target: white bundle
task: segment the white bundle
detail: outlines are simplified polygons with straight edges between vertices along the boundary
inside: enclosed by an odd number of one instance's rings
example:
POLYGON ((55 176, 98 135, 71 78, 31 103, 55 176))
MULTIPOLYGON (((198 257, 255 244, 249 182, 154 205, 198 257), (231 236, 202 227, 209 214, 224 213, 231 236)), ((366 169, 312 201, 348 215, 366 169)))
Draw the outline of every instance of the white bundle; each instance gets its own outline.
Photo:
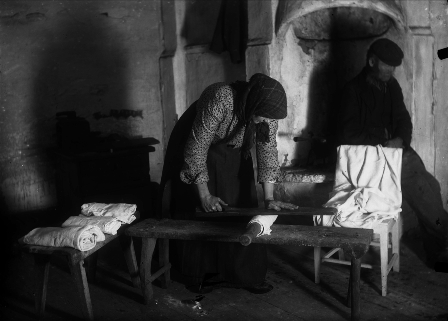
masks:
POLYGON ((117 204, 94 203, 86 203, 81 206, 81 213, 87 216, 106 216, 113 217, 117 218, 121 222, 129 224, 133 222, 137 218, 133 215, 135 212, 137 207, 135 204, 115 203, 117 204))
POLYGON ((338 158, 335 175, 335 183, 328 202, 322 206, 336 208, 339 212, 334 216, 325 216, 322 223, 317 215, 314 222, 326 226, 352 227, 373 229, 381 222, 387 219, 397 219, 402 203, 401 183, 402 149, 398 148, 385 148, 381 146, 343 145, 338 147, 338 158))
POLYGON ((122 224, 117 218, 111 217, 93 216, 89 217, 82 215, 78 216, 72 216, 67 219, 62 225, 62 227, 73 226, 84 226, 91 225, 99 227, 103 233, 115 235, 122 224))
MULTIPOLYGON (((341 199, 344 199, 344 202, 336 205, 338 213, 334 218, 333 224, 338 227, 361 228, 368 228, 372 229, 380 223, 385 220, 392 218, 396 220, 401 208, 392 202, 389 197, 377 188, 357 188, 346 195, 342 195, 341 199)), ((337 200, 337 194, 331 199, 333 200, 337 200)))
POLYGON ((95 247, 97 242, 105 240, 105 236, 97 226, 88 225, 88 226, 58 227, 51 227, 35 228, 24 237, 24 241, 26 244, 57 247, 71 247, 83 251, 87 251, 95 247))

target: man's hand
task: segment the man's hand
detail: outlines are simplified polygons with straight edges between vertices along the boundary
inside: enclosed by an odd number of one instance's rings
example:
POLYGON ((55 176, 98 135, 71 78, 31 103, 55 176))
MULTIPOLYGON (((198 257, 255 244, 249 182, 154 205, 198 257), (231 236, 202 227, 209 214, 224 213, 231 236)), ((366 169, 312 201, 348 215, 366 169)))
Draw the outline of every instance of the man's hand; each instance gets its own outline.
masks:
POLYGON ((290 203, 280 202, 282 201, 277 201, 270 199, 266 200, 265 201, 265 208, 268 209, 272 209, 278 211, 279 211, 282 209, 286 209, 293 210, 298 208, 299 206, 290 203))
POLYGON ((403 141, 400 137, 397 137, 387 141, 386 142, 384 145, 384 147, 395 148, 404 148, 403 141))

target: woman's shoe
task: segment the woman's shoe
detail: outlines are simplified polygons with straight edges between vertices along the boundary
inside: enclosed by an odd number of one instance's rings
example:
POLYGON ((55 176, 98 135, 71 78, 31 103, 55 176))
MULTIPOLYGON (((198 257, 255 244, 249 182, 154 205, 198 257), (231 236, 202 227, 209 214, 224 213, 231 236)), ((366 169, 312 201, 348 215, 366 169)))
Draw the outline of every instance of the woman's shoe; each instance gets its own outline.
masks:
POLYGON ((260 284, 255 285, 251 286, 243 286, 232 283, 225 282, 221 281, 222 282, 204 282, 200 284, 197 284, 186 287, 189 291, 194 293, 203 294, 210 293, 214 289, 225 288, 244 289, 252 293, 257 294, 262 294, 270 292, 273 288, 273 286, 265 281, 260 284))
POLYGON ((215 288, 214 285, 221 282, 216 282, 210 281, 220 274, 216 273, 207 273, 201 278, 195 278, 195 280, 192 279, 194 278, 190 278, 189 283, 184 287, 188 290, 194 293, 203 294, 210 293, 215 288))
POLYGON ((243 289, 255 294, 262 294, 270 292, 273 288, 273 286, 265 281, 261 283, 261 284, 248 287, 243 287, 243 289))
POLYGON ((191 292, 199 294, 204 294, 212 292, 212 291, 214 287, 203 283, 199 284, 195 284, 187 286, 185 288, 191 292))

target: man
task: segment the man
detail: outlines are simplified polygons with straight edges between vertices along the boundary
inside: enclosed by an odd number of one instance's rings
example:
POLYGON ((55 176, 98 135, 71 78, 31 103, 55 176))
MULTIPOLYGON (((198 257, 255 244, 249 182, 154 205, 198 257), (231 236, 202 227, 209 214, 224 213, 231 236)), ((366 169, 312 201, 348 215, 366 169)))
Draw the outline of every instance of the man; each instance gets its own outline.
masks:
POLYGON ((448 213, 444 210, 440 192, 440 185, 434 177, 427 172, 420 158, 410 145, 412 136, 412 122, 403 100, 402 89, 393 75, 395 68, 401 64, 404 55, 400 47, 391 40, 383 38, 372 43, 367 53, 366 65, 360 74, 346 84, 342 93, 338 126, 338 145, 380 145, 393 148, 403 148, 402 171, 402 194, 405 201, 411 206, 418 218, 429 263, 444 264, 448 261, 448 213))

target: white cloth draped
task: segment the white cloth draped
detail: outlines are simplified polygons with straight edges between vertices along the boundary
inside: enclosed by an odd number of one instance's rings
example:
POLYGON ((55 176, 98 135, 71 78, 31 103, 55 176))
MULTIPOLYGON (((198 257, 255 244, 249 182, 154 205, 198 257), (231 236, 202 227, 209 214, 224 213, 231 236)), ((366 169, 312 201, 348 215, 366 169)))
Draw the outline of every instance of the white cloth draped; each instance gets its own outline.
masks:
MULTIPOLYGON (((336 169, 335 182, 333 190, 330 194, 330 200, 322 206, 336 208, 339 212, 334 216, 324 216, 323 225, 328 226, 352 227, 373 229, 378 223, 390 218, 397 219, 398 214, 401 210, 402 199, 401 186, 401 171, 402 149, 397 148, 385 148, 381 146, 343 145, 338 147, 338 157, 336 169)), ((315 223, 320 225, 320 216, 314 216, 315 223)))
POLYGON ((90 225, 86 226, 60 227, 51 227, 35 228, 23 238, 24 243, 34 245, 58 247, 71 247, 83 251, 88 251, 96 246, 97 242, 104 241, 105 237, 99 227, 90 225))

